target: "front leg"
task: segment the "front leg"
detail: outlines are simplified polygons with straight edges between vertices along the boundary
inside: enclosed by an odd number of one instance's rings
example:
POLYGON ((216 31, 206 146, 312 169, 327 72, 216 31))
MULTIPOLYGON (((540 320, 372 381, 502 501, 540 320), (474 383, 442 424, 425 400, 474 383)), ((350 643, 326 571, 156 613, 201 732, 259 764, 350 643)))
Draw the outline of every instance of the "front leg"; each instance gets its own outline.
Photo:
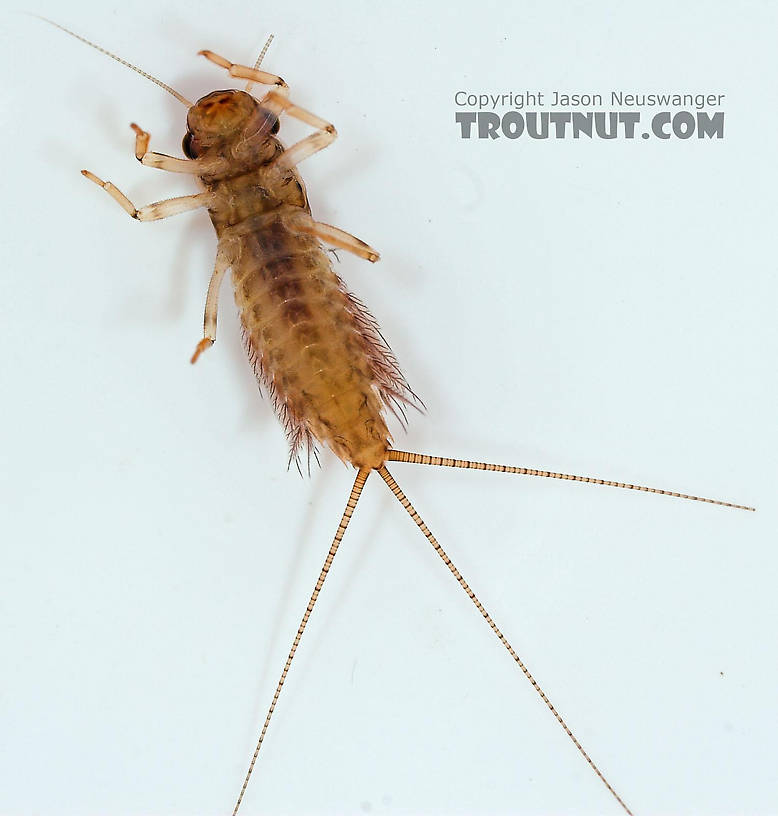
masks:
POLYGON ((130 126, 136 135, 135 144, 135 157, 145 166, 174 172, 198 175, 202 172, 202 165, 196 160, 176 158, 165 154, 148 151, 150 139, 150 134, 133 122, 130 126))
POLYGON ((192 195, 173 198, 153 203, 139 209, 117 188, 110 182, 105 182, 88 170, 82 170, 82 175, 102 188, 133 218, 140 221, 154 221, 209 205, 212 199, 211 193, 207 191, 192 195))
POLYGON ((323 149, 333 142, 337 137, 337 131, 333 125, 320 117, 292 103, 284 93, 280 93, 281 88, 270 91, 262 100, 262 106, 268 108, 278 115, 284 112, 296 119, 317 129, 316 133, 304 138, 286 149, 273 161, 273 166, 282 170, 291 168, 306 158, 323 149))
POLYGON ((246 79, 253 83, 268 85, 273 85, 280 89, 288 87, 286 83, 281 77, 259 69, 232 63, 225 58, 209 50, 202 50, 197 53, 203 56, 210 61, 219 66, 226 69, 231 77, 246 79))

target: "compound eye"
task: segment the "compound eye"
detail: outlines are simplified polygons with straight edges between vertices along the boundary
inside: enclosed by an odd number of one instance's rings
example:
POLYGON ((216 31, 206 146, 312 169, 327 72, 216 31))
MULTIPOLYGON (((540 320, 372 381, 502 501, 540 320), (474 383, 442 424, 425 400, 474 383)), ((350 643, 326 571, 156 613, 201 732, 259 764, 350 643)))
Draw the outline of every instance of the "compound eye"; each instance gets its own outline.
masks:
POLYGON ((197 155, 194 149, 192 142, 192 132, 187 132, 183 139, 182 146, 183 151, 186 157, 190 159, 196 159, 197 155))
POLYGON ((278 117, 274 111, 259 106, 254 123, 256 130, 256 135, 267 135, 268 133, 274 135, 278 133, 280 126, 280 122, 278 117))

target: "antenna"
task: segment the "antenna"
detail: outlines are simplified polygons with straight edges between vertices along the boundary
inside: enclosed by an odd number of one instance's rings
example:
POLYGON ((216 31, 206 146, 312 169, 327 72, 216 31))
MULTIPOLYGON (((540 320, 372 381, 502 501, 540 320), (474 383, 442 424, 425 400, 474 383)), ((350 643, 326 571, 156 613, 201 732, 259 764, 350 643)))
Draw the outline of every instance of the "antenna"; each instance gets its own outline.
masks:
MULTIPOLYGON (((258 69, 262 62, 274 38, 274 34, 270 34, 261 51, 254 65, 254 70, 258 69)), ((247 93, 250 92, 254 82, 250 80, 247 83, 245 90, 247 93)))
POLYGON ((155 77, 109 51, 53 21, 47 18, 37 15, 32 15, 49 24, 125 66, 151 81, 171 94, 179 101, 188 107, 192 107, 193 103, 176 91, 171 87, 155 77))

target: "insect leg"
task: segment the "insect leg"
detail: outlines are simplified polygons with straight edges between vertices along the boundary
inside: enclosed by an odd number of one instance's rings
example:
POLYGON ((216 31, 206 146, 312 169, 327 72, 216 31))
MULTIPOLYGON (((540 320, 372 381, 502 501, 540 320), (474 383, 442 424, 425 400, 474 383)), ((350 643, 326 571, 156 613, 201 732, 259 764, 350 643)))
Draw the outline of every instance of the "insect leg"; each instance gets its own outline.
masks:
POLYGON ((200 174, 202 170, 202 164, 196 160, 176 158, 165 154, 148 151, 150 134, 133 122, 130 126, 136 135, 135 146, 135 157, 145 166, 172 172, 184 173, 196 175, 200 174))
POLYGON ((219 250, 216 258, 215 267, 208 286, 204 317, 204 337, 198 344, 191 358, 190 362, 194 364, 202 352, 212 346, 216 338, 217 317, 219 288, 230 263, 228 256, 223 251, 219 250))
POLYGON ((279 114, 283 112, 317 129, 317 132, 303 139, 289 147, 273 161, 273 166, 282 169, 287 169, 297 164, 309 156, 325 148, 337 138, 337 131, 333 125, 314 114, 294 104, 282 93, 272 89, 262 100, 262 105, 269 108, 279 114))
POLYGON ((348 251, 373 263, 379 260, 380 254, 367 244, 354 236, 336 227, 320 222, 314 221, 308 213, 300 212, 295 214, 290 226, 296 231, 313 235, 325 243, 348 251))
POLYGON ((230 76, 249 80, 261 84, 270 85, 274 85, 286 88, 287 86, 285 82, 281 77, 259 69, 232 63, 228 60, 220 56, 209 50, 201 50, 197 54, 204 56, 210 61, 223 68, 227 69, 230 76))
POLYGON ((370 473, 370 469, 364 468, 359 470, 352 489, 334 539, 321 570, 314 589, 302 618, 276 688, 253 755, 233 811, 233 816, 236 816, 242 801, 270 722, 291 664, 311 614, 341 541, 355 509, 365 483, 370 473))
POLYGON ((135 123, 131 123, 130 127, 136 133, 135 150, 135 155, 138 160, 142 162, 144 156, 148 153, 148 149, 150 140, 150 134, 142 129, 135 123))
POLYGON ((209 205, 212 195, 207 191, 191 195, 173 198, 153 203, 138 209, 134 205, 123 193, 110 182, 105 182, 88 170, 82 170, 82 175, 102 188, 133 218, 140 221, 152 221, 161 219, 209 205))
POLYGON ((377 470, 392 492, 422 532, 500 641, 573 743, 595 773, 626 813, 633 814, 588 754, 514 649, 495 623, 480 601, 446 553, 434 537, 424 522, 391 475, 386 467, 382 466, 377 470))

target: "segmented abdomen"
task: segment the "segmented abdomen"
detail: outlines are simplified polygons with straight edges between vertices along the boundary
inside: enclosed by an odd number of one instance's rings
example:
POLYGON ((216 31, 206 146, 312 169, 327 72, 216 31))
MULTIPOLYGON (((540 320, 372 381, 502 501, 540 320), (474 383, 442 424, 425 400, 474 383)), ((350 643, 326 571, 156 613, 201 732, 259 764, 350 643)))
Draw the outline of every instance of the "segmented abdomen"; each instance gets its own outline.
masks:
POLYGON ((363 305, 350 294, 333 270, 328 256, 314 237, 296 232, 289 226, 292 213, 281 207, 275 214, 254 217, 243 223, 232 237, 222 236, 222 245, 231 259, 235 299, 240 311, 246 347, 260 381, 268 388, 275 408, 286 429, 294 456, 304 444, 310 449, 315 439, 328 446, 342 459, 358 467, 378 467, 384 462, 390 439, 383 413, 385 406, 392 411, 411 396, 393 355, 379 334, 376 323, 363 305))

